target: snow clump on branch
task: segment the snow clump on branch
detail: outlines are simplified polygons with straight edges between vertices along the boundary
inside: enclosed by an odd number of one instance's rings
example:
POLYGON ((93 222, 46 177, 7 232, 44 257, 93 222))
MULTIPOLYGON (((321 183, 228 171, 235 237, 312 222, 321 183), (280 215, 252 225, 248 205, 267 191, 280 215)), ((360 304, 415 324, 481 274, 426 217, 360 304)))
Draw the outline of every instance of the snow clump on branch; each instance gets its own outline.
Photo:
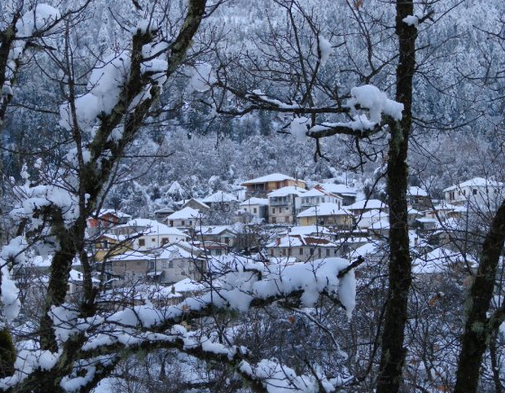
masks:
POLYGON ((386 93, 383 92, 374 85, 362 85, 364 86, 355 87, 351 89, 352 98, 348 100, 347 105, 355 112, 357 104, 362 108, 368 109, 369 113, 370 121, 377 124, 382 121, 382 113, 389 116, 396 120, 402 120, 402 112, 404 108, 404 105, 393 100, 388 99, 386 93))

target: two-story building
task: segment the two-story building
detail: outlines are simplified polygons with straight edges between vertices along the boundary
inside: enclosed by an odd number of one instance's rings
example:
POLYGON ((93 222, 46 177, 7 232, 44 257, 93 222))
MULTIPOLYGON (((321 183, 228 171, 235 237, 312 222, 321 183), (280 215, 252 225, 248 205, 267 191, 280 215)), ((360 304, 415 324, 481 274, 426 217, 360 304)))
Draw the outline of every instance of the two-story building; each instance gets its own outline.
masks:
POLYGON ((311 260, 328 258, 336 256, 338 252, 338 245, 323 237, 300 235, 286 235, 276 239, 266 246, 271 260, 281 259, 292 258, 303 262, 311 260))
POLYGON ((240 221, 247 223, 253 221, 255 222, 268 221, 268 198, 263 198, 251 197, 245 201, 240 204, 240 212, 239 210, 240 221))
POLYGON ((268 194, 269 206, 269 223, 274 224, 291 224, 295 223, 297 214, 300 210, 300 197, 306 190, 293 186, 287 186, 274 191, 268 194))
POLYGON ((306 189, 306 184, 304 180, 296 179, 286 175, 278 173, 274 173, 269 175, 249 180, 241 184, 244 187, 246 187, 246 197, 261 197, 263 198, 273 191, 286 187, 296 187, 302 189, 306 189))
POLYGON ((303 193, 300 197, 300 205, 302 210, 312 207, 316 206, 323 203, 330 203, 338 206, 338 210, 342 207, 343 203, 343 199, 341 196, 330 193, 325 191, 324 189, 313 188, 303 193))
POLYGON ((191 229, 201 225, 201 222, 204 216, 198 209, 194 209, 188 206, 180 210, 173 213, 166 218, 167 224, 171 227, 180 228, 182 229, 187 228, 191 229))
POLYGON ((328 227, 332 227, 339 230, 349 230, 353 228, 355 223, 355 218, 353 213, 344 208, 340 208, 340 204, 332 203, 320 203, 303 211, 297 215, 300 226, 319 225, 328 227))
POLYGON ((471 211, 476 211, 491 212, 496 210, 503 200, 505 196, 505 187, 503 183, 495 181, 491 179, 477 177, 467 181, 454 185, 443 190, 444 192, 445 201, 450 204, 467 207, 471 211))
POLYGON ((126 224, 112 228, 111 229, 111 233, 116 236, 121 235, 130 240, 130 249, 134 250, 145 251, 157 249, 166 245, 179 243, 188 240, 189 236, 177 228, 168 226, 155 220, 143 219, 138 218, 130 221, 126 224))

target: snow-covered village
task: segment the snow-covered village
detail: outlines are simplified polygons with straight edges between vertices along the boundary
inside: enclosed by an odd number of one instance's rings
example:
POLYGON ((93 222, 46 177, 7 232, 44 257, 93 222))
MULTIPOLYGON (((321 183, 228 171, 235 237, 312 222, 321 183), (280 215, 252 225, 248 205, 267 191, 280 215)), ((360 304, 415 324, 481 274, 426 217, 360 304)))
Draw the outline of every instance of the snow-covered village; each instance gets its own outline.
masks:
POLYGON ((183 393, 355 393, 505 393, 505 144, 503 78, 505 51, 505 3, 498 0, 261 0, 66 0, 0 1, 0 392, 183 393))

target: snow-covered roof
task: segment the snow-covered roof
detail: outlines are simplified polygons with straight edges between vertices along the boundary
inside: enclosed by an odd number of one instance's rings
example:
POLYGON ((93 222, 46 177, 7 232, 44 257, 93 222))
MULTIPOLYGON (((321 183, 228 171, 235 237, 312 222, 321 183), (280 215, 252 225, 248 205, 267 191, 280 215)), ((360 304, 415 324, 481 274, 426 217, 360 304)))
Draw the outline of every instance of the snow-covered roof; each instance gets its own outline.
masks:
POLYGON ((390 228, 390 225, 388 221, 382 220, 380 220, 370 225, 369 228, 371 230, 385 230, 390 228))
POLYGON ((379 200, 375 199, 367 199, 369 200, 364 200, 358 201, 351 205, 350 206, 346 206, 347 209, 353 210, 374 209, 384 209, 388 206, 379 200))
POLYGON ((108 214, 114 215, 115 216, 119 218, 131 218, 132 216, 118 210, 112 209, 101 209, 98 215, 98 217, 102 217, 108 214))
POLYGON ((315 188, 312 188, 304 193, 302 197, 311 197, 315 196, 317 197, 323 196, 327 195, 323 192, 315 188))
POLYGON ((349 257, 350 259, 354 259, 360 257, 360 256, 365 258, 371 255, 373 255, 377 253, 379 249, 377 243, 373 242, 369 242, 359 247, 355 250, 353 250, 349 253, 349 257))
POLYGON ((263 183, 274 182, 278 182, 288 180, 297 180, 289 176, 279 173, 274 173, 272 174, 252 179, 242 183, 242 185, 253 184, 263 183))
POLYGON ((323 216, 352 215, 352 213, 345 208, 339 209, 339 204, 331 203, 321 203, 316 206, 314 206, 303 211, 296 216, 299 218, 306 217, 323 216))
POLYGON ((198 218, 201 217, 201 213, 198 209, 194 209, 188 206, 178 211, 171 214, 171 215, 167 216, 167 220, 178 220, 198 218))
MULTIPOLYGON (((465 258, 461 253, 452 251, 445 248, 438 248, 420 257, 416 258, 413 262, 413 273, 416 274, 443 273, 451 265, 464 262, 465 258)), ((473 257, 467 254, 466 261, 472 266, 476 265, 478 261, 473 257)))
POLYGON ((170 227, 166 225, 155 220, 136 218, 121 226, 115 228, 128 227, 132 227, 136 228, 136 231, 151 235, 170 235, 175 236, 188 237, 188 235, 174 227, 170 227))
POLYGON ((299 187, 291 186, 286 186, 272 192, 268 194, 268 197, 281 197, 290 195, 294 195, 301 196, 306 191, 299 187))
POLYGON ((317 185, 322 188, 326 191, 330 193, 344 195, 351 196, 355 196, 356 194, 356 190, 343 184, 327 183, 324 183, 317 185))
POLYGON ((505 185, 501 182, 498 182, 493 180, 480 177, 476 177, 474 178, 466 181, 449 187, 443 190, 445 192, 451 191, 467 187, 502 187, 505 185))
POLYGON ((156 214, 160 214, 173 213, 174 211, 175 210, 169 207, 166 207, 164 208, 159 209, 154 212, 156 214))
POLYGON ((160 259, 168 259, 168 260, 176 258, 185 258, 187 259, 196 258, 200 250, 195 247, 190 248, 184 247, 180 244, 174 244, 167 247, 163 248, 161 253, 156 256, 160 259))
POLYGON ((107 233, 102 233, 98 238, 98 240, 104 238, 118 242, 123 242, 127 240, 128 238, 128 236, 122 235, 118 235, 107 233))
POLYGON ((196 234, 199 235, 218 235, 226 231, 228 231, 234 233, 234 231, 233 226, 229 225, 220 225, 218 226, 203 226, 195 228, 196 230, 196 234))
POLYGON ((387 218, 388 216, 388 214, 380 210, 376 209, 372 209, 360 215, 361 220, 368 219, 372 219, 387 218))
POLYGON ((219 191, 205 198, 201 199, 201 202, 206 203, 211 203, 230 202, 237 202, 238 200, 233 194, 227 193, 223 191, 219 191))
MULTIPOLYGON (((71 269, 69 275, 69 280, 75 282, 81 282, 84 280, 83 273, 78 271, 74 269, 71 269)), ((98 283, 101 281, 93 277, 91 279, 93 283, 98 283)))
POLYGON ((465 212, 466 210, 467 209, 463 206, 459 206, 447 203, 446 202, 442 202, 442 203, 436 205, 432 207, 431 211, 446 211, 465 212))
POLYGON ((293 236, 296 235, 304 235, 325 234, 331 234, 331 232, 328 228, 321 226, 312 225, 310 226, 297 226, 289 228, 288 233, 293 236))
POLYGON ((239 204, 241 205, 239 206, 261 205, 262 206, 268 205, 268 199, 266 198, 261 198, 253 197, 239 204))
POLYGON ((289 248, 305 246, 330 247, 337 247, 336 244, 323 237, 317 236, 293 235, 288 235, 276 239, 270 243, 265 247, 270 248, 289 248))
POLYGON ((143 253, 138 251, 133 250, 127 252, 123 254, 116 255, 109 258, 109 261, 113 262, 124 261, 139 261, 137 260, 147 261, 154 260, 155 256, 147 253, 143 253))
POLYGON ((427 197, 428 195, 428 193, 423 189, 417 186, 409 186, 407 190, 407 195, 412 196, 427 197))

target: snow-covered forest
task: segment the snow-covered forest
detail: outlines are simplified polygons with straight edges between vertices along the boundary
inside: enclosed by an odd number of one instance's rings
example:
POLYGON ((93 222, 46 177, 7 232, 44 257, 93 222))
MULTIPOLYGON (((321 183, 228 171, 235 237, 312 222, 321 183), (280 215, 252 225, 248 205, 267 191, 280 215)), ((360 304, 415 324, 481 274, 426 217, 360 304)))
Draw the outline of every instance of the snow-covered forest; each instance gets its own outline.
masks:
POLYGON ((505 392, 505 264, 502 256, 505 238, 504 103, 505 5, 502 1, 454 0, 191 0, 169 1, 118 0, 0 1, 0 145, 1 149, 0 294, 0 390, 12 392, 293 392, 505 392))

